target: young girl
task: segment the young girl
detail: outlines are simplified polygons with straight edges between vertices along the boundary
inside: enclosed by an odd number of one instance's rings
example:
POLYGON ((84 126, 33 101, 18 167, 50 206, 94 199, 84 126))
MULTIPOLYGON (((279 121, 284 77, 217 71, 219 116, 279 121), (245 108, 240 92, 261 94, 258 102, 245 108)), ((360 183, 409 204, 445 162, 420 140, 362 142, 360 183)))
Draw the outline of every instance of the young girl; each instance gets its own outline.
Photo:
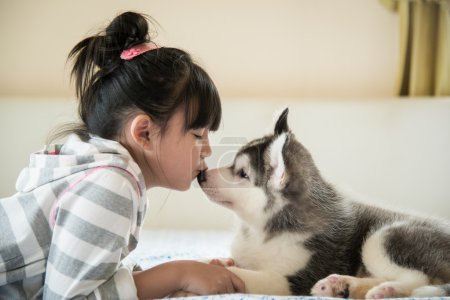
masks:
POLYGON ((83 297, 91 299, 104 298, 118 299, 159 298, 179 290, 199 294, 244 292, 244 284, 239 278, 221 266, 191 261, 173 261, 142 272, 135 272, 120 262, 136 247, 146 210, 146 189, 157 186, 185 191, 201 171, 207 169, 204 159, 211 154, 207 133, 218 128, 221 117, 221 104, 215 85, 205 71, 191 60, 190 54, 175 48, 159 47, 149 40, 147 20, 141 14, 126 12, 115 18, 103 33, 84 39, 74 47, 68 56, 75 61, 72 74, 75 78, 82 125, 74 129, 64 145, 54 145, 31 155, 29 167, 22 171, 16 184, 17 192, 14 196, 0 200, 0 299, 41 298, 45 299, 83 297))

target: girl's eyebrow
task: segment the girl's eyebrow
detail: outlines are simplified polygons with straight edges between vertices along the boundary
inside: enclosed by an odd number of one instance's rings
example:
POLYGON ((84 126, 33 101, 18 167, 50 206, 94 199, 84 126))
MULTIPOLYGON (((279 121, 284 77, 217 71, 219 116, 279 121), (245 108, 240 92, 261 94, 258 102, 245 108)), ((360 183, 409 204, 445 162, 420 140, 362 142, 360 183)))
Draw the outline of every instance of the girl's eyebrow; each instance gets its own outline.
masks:
POLYGON ((206 130, 207 132, 208 128, 203 127, 201 128, 194 128, 190 130, 195 131, 202 131, 206 130))

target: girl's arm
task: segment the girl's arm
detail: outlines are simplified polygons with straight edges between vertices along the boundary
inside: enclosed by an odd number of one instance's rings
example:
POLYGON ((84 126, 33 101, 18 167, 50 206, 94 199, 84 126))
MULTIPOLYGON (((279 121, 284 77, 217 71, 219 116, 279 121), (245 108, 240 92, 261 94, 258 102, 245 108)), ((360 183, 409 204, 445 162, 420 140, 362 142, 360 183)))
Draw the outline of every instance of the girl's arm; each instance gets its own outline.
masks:
POLYGON ((174 261, 162 264, 145 271, 135 272, 133 275, 138 294, 139 299, 152 299, 165 297, 172 293, 180 290, 199 295, 203 295, 225 293, 245 292, 245 287, 243 281, 227 269, 221 266, 207 264, 195 261, 183 260, 185 261, 174 261))
POLYGON ((60 198, 58 210, 47 262, 44 292, 44 299, 51 298, 71 298, 82 296, 94 299, 110 298, 123 299, 136 299, 136 289, 131 270, 121 264, 123 252, 128 246, 133 221, 134 201, 138 196, 131 181, 119 171, 109 168, 93 173, 68 191, 60 198))
POLYGON ((83 296, 94 299, 110 298, 121 299, 133 299, 137 297, 143 299, 160 298, 181 290, 201 295, 223 293, 244 292, 244 285, 240 279, 225 268, 192 261, 175 261, 160 265, 148 270, 133 274, 131 270, 121 264, 123 249, 127 247, 131 231, 133 215, 133 199, 137 196, 132 182, 127 181, 122 173, 111 169, 104 169, 92 174, 68 191, 61 197, 48 257, 44 291, 44 298, 70 298, 83 296))

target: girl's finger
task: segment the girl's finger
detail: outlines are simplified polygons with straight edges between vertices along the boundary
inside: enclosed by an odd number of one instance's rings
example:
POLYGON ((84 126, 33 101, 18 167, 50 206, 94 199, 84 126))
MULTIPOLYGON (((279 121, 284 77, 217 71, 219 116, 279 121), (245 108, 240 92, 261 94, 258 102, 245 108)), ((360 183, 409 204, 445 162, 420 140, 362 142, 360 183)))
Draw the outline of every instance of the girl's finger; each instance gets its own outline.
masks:
POLYGON ((223 264, 219 261, 221 260, 216 259, 212 259, 209 263, 209 264, 214 265, 223 266, 223 264))
POLYGON ((229 266, 234 266, 235 264, 234 260, 231 258, 227 258, 226 260, 225 258, 226 266, 231 267, 229 266))
POLYGON ((226 293, 235 293, 235 290, 231 277, 228 281, 227 279, 226 286, 226 293))
POLYGON ((240 293, 244 293, 246 292, 245 287, 245 283, 237 276, 233 273, 231 277, 232 283, 234 288, 234 292, 240 293))

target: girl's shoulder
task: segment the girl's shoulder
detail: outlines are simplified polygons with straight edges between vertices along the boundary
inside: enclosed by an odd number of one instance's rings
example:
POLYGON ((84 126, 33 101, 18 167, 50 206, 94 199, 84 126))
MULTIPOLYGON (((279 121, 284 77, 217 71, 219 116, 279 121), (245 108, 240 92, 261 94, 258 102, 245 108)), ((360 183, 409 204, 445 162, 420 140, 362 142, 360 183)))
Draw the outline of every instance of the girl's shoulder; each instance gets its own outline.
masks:
POLYGON ((68 138, 68 140, 62 149, 62 153, 67 154, 74 154, 76 157, 77 167, 81 169, 84 168, 89 169, 86 173, 97 173, 101 171, 117 173, 132 184, 138 195, 142 197, 145 193, 146 188, 144 179, 141 170, 131 155, 125 147, 117 141, 105 139, 92 135, 88 141, 83 141, 75 135, 68 138))

